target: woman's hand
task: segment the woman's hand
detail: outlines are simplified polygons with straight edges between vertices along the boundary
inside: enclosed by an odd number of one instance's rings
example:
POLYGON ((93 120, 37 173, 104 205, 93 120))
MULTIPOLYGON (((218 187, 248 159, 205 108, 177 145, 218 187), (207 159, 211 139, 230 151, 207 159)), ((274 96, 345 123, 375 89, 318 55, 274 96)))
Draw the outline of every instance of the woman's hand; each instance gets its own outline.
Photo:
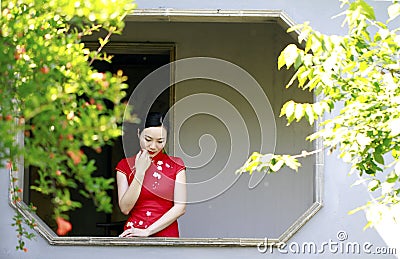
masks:
POLYGON ((126 230, 118 236, 121 237, 148 237, 149 235, 149 231, 146 229, 141 229, 132 227, 132 228, 126 230))
POLYGON ((149 167, 151 163, 151 159, 147 150, 141 150, 136 156, 135 165, 137 177, 143 177, 146 171, 149 167))

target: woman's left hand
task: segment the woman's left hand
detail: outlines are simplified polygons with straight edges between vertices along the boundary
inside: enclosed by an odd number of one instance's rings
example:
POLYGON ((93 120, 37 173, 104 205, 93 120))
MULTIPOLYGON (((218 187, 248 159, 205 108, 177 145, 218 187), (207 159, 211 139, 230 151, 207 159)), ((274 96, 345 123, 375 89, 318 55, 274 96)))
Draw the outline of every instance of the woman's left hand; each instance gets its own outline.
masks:
POLYGON ((118 236, 121 237, 148 237, 149 235, 149 231, 146 229, 141 229, 132 227, 132 228, 126 230, 118 236))

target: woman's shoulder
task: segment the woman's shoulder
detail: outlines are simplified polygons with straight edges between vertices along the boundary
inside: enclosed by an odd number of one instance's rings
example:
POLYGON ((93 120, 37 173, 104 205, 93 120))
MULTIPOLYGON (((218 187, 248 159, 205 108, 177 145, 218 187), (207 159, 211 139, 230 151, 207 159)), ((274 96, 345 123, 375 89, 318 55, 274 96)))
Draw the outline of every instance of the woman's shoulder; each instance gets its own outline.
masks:
POLYGON ((185 168, 185 165, 183 161, 180 157, 170 156, 168 156, 168 157, 172 164, 180 168, 185 168))
POLYGON ((116 170, 123 172, 128 172, 132 171, 132 170, 135 166, 135 156, 131 156, 133 157, 129 157, 121 159, 118 163, 116 167, 116 170))

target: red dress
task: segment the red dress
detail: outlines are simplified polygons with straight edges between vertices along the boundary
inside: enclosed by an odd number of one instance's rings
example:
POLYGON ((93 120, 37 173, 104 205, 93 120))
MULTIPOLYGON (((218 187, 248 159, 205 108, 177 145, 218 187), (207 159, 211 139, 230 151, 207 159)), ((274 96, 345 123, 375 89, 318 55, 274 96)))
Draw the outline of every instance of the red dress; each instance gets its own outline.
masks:
MULTIPOLYGON (((151 225, 173 207, 174 203, 174 190, 176 175, 181 171, 185 169, 183 162, 180 158, 175 157, 171 157, 161 152, 152 158, 152 162, 145 174, 140 194, 137 201, 129 214, 129 217, 124 227, 124 230, 132 227, 144 229, 151 225)), ((129 185, 131 184, 135 174, 135 156, 121 160, 116 167, 117 170, 125 174, 129 185)), ((151 236, 155 237, 179 237, 178 222, 174 220, 174 222, 162 230, 151 236)))

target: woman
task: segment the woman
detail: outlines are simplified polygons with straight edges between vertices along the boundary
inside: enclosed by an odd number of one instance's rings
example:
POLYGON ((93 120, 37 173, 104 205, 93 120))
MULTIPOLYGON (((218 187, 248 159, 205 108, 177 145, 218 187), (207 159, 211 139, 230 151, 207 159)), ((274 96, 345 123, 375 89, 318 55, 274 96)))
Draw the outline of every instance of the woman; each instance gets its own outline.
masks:
POLYGON ((142 132, 138 132, 141 150, 133 157, 122 159, 116 167, 119 205, 122 212, 129 217, 124 227, 124 231, 119 237, 145 237, 149 236, 158 237, 179 237, 179 233, 177 219, 185 213, 186 201, 186 182, 185 167, 181 159, 176 157, 170 157, 163 152, 166 143, 167 133, 166 127, 162 124, 163 116, 159 113, 150 113, 146 119, 145 126, 142 132))

